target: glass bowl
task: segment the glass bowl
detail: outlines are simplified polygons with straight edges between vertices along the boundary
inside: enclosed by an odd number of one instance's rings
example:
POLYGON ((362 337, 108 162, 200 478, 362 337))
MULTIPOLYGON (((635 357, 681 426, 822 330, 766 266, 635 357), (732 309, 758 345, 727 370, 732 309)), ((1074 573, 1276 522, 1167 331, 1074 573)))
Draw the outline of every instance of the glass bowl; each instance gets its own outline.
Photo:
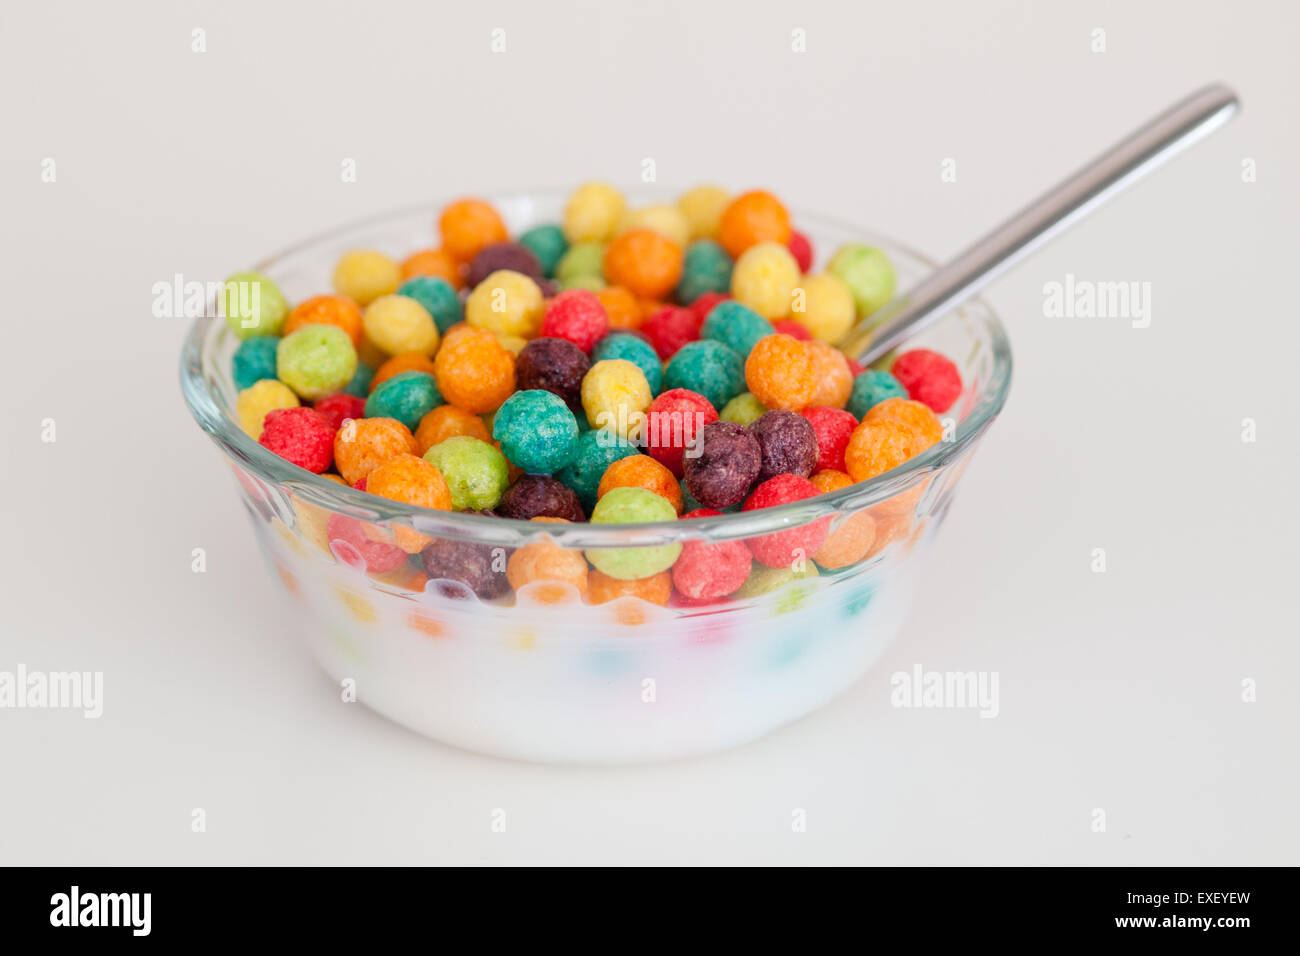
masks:
MULTIPOLYGON (((236 392, 228 370, 237 341, 220 318, 198 318, 182 349, 181 382, 190 411, 227 458, 265 557, 296 612, 301 637, 323 669, 375 711, 438 741, 486 754, 541 762, 619 764, 679 758, 745 743, 817 709, 861 677, 895 637, 904 619, 925 553, 976 445, 1004 404, 1011 377, 1011 352, 1002 326, 985 303, 975 299, 931 327, 914 342, 949 356, 960 367, 966 391, 945 417, 946 439, 903 466, 877 478, 792 505, 685 522, 636 525, 544 524, 429 510, 381 499, 311 474, 270 453, 241 430, 232 415, 236 392), (572 583, 536 581, 483 601, 461 583, 426 579, 416 554, 396 566, 376 559, 364 541, 411 548, 435 539, 476 545, 506 567, 521 549, 581 567, 580 553, 596 549, 675 545, 688 541, 751 541, 816 523, 828 542, 811 556, 795 551, 788 567, 756 567, 742 593, 704 606, 662 605, 632 595, 595 605, 572 583)), ((436 243, 436 203, 371 218, 313 238, 253 267, 274 279, 291 302, 328 290, 334 264, 347 249, 374 248, 399 258, 436 243)), ((906 289, 934 267, 898 244, 822 218, 799 214, 794 219, 811 238, 821 262, 844 241, 868 242, 888 252, 906 289)), ((514 235, 533 224, 559 221, 565 193, 539 191, 490 197, 514 235)))

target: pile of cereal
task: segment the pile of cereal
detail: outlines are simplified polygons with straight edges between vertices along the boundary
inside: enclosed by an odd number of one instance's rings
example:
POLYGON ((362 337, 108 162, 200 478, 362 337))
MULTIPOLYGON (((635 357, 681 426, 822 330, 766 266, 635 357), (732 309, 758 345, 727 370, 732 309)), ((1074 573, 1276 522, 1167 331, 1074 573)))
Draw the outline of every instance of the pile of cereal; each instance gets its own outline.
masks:
MULTIPOLYGON (((377 250, 348 251, 333 270, 333 289, 291 306, 267 277, 243 272, 227 281, 223 314, 240 343, 231 363, 238 422, 256 441, 293 464, 363 491, 416 506, 543 522, 631 523, 688 520, 803 500, 879 476, 925 451, 944 435, 939 418, 964 392, 957 365, 936 352, 916 348, 894 356, 889 366, 864 369, 834 346, 852 327, 894 295, 894 270, 884 252, 863 244, 845 244, 813 274, 814 250, 775 195, 761 189, 733 196, 717 186, 697 186, 670 204, 628 210, 622 193, 605 183, 587 183, 572 193, 560 223, 541 223, 512 238, 499 212, 481 199, 459 199, 440 212, 440 243, 398 261, 377 250)), ((832 525, 829 518, 745 541, 570 552, 542 541, 513 551, 506 568, 493 568, 488 548, 407 533, 388 546, 365 536, 352 518, 331 517, 330 538, 350 542, 375 573, 408 563, 431 578, 460 581, 486 599, 537 580, 567 581, 594 603, 633 593, 659 604, 701 604, 770 590, 773 569, 786 569, 807 554, 823 572, 844 568, 876 552, 884 531, 864 512, 832 525)))

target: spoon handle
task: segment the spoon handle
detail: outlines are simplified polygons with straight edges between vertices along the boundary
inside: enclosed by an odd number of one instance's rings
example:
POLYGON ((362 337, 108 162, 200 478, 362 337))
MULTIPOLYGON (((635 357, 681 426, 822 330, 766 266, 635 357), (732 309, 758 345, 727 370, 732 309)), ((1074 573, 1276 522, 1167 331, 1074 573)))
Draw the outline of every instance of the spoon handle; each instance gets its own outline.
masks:
POLYGON ((1237 111, 1240 104, 1234 91, 1219 84, 1204 87, 1168 109, 1033 202, 912 288, 857 324, 841 348, 864 364, 874 361, 971 296, 1005 270, 1155 168, 1226 123, 1237 111))

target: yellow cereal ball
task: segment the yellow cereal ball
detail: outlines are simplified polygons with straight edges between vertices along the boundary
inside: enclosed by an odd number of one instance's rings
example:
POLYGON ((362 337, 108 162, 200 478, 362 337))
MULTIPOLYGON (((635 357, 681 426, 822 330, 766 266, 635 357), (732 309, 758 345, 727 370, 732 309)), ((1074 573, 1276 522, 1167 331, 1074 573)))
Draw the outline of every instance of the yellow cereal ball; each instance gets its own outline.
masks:
POLYGON ((537 283, 527 276, 510 270, 499 270, 492 273, 475 288, 465 303, 465 320, 470 325, 503 335, 527 339, 537 336, 545 311, 544 295, 537 283))
POLYGON ((793 290, 800 284, 801 273, 796 260, 786 247, 776 242, 761 242, 751 247, 742 254, 733 267, 731 290, 734 298, 769 320, 781 319, 790 314, 793 290))
POLYGON ((852 293, 843 281, 832 275, 823 273, 818 275, 804 277, 793 293, 790 318, 805 328, 818 340, 832 344, 838 342, 852 326, 855 318, 855 305, 852 293))
POLYGON ((612 238, 624 214, 625 202, 623 195, 611 185, 598 182, 590 182, 582 185, 572 194, 564 211, 562 228, 565 237, 570 244, 604 242, 612 238))
POLYGON ((685 246, 691 237, 690 226, 685 216, 677 206, 661 204, 644 207, 627 213, 623 218, 617 231, 619 235, 635 229, 649 229, 660 234, 680 246, 685 246))
POLYGON ((262 433, 265 416, 273 410, 295 407, 300 404, 298 397, 287 385, 275 379, 263 379, 238 394, 236 402, 236 415, 243 430, 255 440, 259 440, 262 433))
POLYGON ((404 295, 390 294, 375 299, 364 311, 363 324, 365 336, 380 349, 390 355, 413 353, 431 356, 436 352, 439 342, 439 334, 435 321, 429 312, 415 299, 404 295))
POLYGON ((384 254, 370 250, 355 250, 345 254, 336 266, 333 276, 333 286, 336 292, 349 297, 363 307, 380 297, 395 292, 402 280, 399 264, 384 254))
POLYGON ((527 339, 517 336, 510 335, 502 333, 494 333, 500 345, 517 357, 522 350, 528 343, 527 339))
POLYGON ((690 239, 707 238, 715 238, 719 222, 723 211, 730 202, 731 197, 728 191, 717 185, 700 185, 689 190, 678 198, 677 205, 690 226, 690 239))
POLYGON ((615 432, 623 438, 638 432, 652 400, 651 390, 644 373, 635 363, 621 359, 610 359, 595 362, 584 376, 581 386, 581 401, 589 423, 593 427, 615 432))

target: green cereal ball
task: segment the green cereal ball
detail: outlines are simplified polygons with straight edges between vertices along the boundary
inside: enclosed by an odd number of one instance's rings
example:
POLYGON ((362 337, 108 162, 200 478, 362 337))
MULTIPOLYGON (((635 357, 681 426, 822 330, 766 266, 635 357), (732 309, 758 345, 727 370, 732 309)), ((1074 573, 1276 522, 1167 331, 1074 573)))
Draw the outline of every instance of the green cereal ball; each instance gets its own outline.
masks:
POLYGON ((342 389, 344 393, 365 399, 369 393, 370 386, 375 374, 375 369, 359 361, 352 380, 342 389))
POLYGON ((907 397, 906 390, 894 375, 887 371, 867 369, 854 378, 850 395, 847 405, 847 410, 860 420, 870 408, 889 398, 896 397, 907 397))
POLYGON ((559 282, 561 291, 566 291, 574 289, 580 289, 593 292, 597 292, 607 287, 607 283, 600 275, 577 275, 559 282))
POLYGON ((516 391, 497 410, 493 420, 492 435, 510 461, 527 473, 549 475, 570 464, 576 451, 579 435, 575 416, 563 399, 551 392, 539 389, 516 391))
MULTIPOLYGON (((596 504, 589 520, 594 523, 628 524, 673 521, 677 518, 676 508, 668 500, 642 487, 618 487, 608 491, 596 504)), ((586 550, 586 557, 594 567, 613 578, 627 580, 647 577, 671 567, 682 550, 681 542, 667 545, 586 550)))
POLYGON ((444 334, 453 325, 461 321, 463 317, 463 306, 455 290, 444 278, 432 276, 416 276, 404 282, 397 290, 397 294, 412 298, 425 308, 433 318, 440 334, 444 334))
POLYGON ((580 433, 573 460, 554 476, 576 492, 585 511, 590 513, 596 503, 598 486, 605 471, 613 462, 638 453, 638 449, 625 439, 611 431, 594 429, 580 433))
POLYGON ((752 566, 751 572, 745 583, 732 595, 737 598, 754 598, 777 590, 794 581, 818 577, 820 573, 812 560, 805 560, 798 570, 788 567, 768 567, 756 562, 752 566))
POLYGON ((290 308, 284 296, 272 280, 256 272, 240 272, 230 276, 223 286, 220 306, 229 328, 241 339, 279 334, 290 312, 290 308))
POLYGON ((720 408, 745 390, 744 362, 735 350, 716 340, 703 339, 687 343, 676 352, 665 368, 663 384, 665 390, 684 388, 701 394, 716 408, 720 408))
POLYGON ((432 374, 418 371, 407 371, 399 374, 385 381, 372 392, 365 404, 365 418, 386 417, 396 419, 412 431, 416 429, 421 418, 435 407, 445 403, 432 374))
POLYGON ((601 339, 594 348, 591 358, 592 363, 608 359, 621 359, 629 361, 642 369, 653 396, 660 392, 663 376, 663 366, 653 346, 640 336, 624 332, 614 332, 601 339))
POLYGON ((490 444, 472 436, 453 436, 429 448, 423 457, 440 471, 449 489, 453 508, 457 510, 481 510, 496 507, 509 482, 507 461, 500 451, 490 444))
POLYGON ((519 236, 518 241, 535 255, 543 271, 545 277, 550 278, 554 276, 557 266, 569 247, 561 228, 554 224, 542 224, 529 229, 519 236))
POLYGON ((745 392, 728 401, 718 416, 724 420, 747 426, 763 415, 768 410, 751 392, 745 392))
POLYGON ((843 281, 852 292, 858 316, 863 317, 875 311, 893 296, 896 283, 895 270, 886 255, 877 248, 862 244, 851 243, 840 247, 828 263, 826 271, 843 281))
POLYGON ((554 277, 563 285, 566 281, 582 276, 593 276, 603 279, 603 260, 605 248, 603 244, 595 243, 578 243, 569 247, 557 264, 554 277))
POLYGON ((776 332, 774 326, 756 311, 737 301, 729 300, 717 304, 709 313, 701 328, 701 337, 722 342, 734 350, 742 359, 746 358, 759 340, 776 332))
POLYGON ((682 275, 675 292, 676 300, 683 305, 689 305, 706 292, 729 293, 731 284, 732 261, 721 245, 712 239, 700 239, 688 245, 684 253, 682 275))
POLYGON ((297 330, 280 340, 276 355, 276 376, 301 397, 313 401, 339 391, 351 381, 358 363, 357 355, 350 336, 342 329, 334 325, 312 324, 297 330))
POLYGON ((279 338, 275 336, 259 336, 243 340, 234 353, 231 360, 231 376, 236 389, 241 391, 251 386, 261 379, 276 379, 276 357, 279 338))

